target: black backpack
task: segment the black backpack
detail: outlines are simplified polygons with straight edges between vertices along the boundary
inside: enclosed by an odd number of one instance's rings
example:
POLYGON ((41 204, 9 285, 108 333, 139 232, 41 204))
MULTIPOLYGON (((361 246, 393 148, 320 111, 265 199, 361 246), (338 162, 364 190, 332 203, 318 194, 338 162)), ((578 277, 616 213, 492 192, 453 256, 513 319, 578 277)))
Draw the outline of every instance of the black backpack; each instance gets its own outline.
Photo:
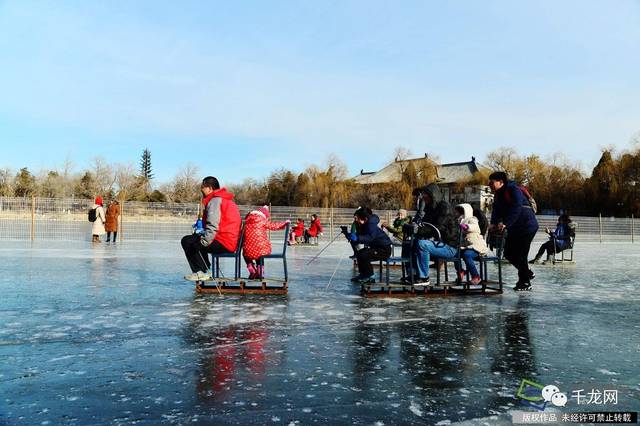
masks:
POLYGON ((95 222, 97 218, 97 208, 93 208, 88 211, 88 221, 91 222, 95 222))

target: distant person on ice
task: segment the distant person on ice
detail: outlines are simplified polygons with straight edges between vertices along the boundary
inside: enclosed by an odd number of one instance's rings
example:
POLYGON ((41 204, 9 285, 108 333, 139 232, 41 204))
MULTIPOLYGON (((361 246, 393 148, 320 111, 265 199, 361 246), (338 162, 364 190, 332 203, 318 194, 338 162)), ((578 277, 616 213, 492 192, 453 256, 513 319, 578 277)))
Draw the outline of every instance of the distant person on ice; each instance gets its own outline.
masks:
POLYGON ((529 268, 527 259, 532 241, 538 229, 538 224, 531 203, 516 183, 509 181, 506 172, 494 172, 489 177, 489 186, 494 194, 494 201, 490 224, 489 232, 502 232, 506 229, 507 233, 504 250, 504 256, 518 271, 518 280, 513 290, 520 291, 531 290, 530 280, 536 276, 529 268))
POLYGON ((113 243, 115 243, 117 237, 120 213, 120 207, 118 201, 114 200, 109 205, 106 212, 106 217, 105 228, 107 235, 106 242, 110 242, 111 234, 113 232, 113 243))
POLYGON ((262 279, 264 275, 263 265, 257 264, 257 260, 261 257, 271 254, 272 248, 268 234, 269 230, 277 230, 284 229, 290 220, 282 222, 271 222, 268 206, 266 205, 248 213, 245 219, 243 251, 243 256, 250 274, 248 279, 262 279))
POLYGON ((311 238, 316 238, 323 233, 323 229, 319 217, 315 214, 311 214, 311 221, 308 230, 305 230, 305 243, 309 243, 311 238))
POLYGON ((106 222, 105 213, 103 207, 103 201, 102 197, 98 196, 95 198, 95 202, 91 209, 95 211, 95 218, 92 222, 92 242, 101 242, 100 236, 105 234, 105 220, 106 222))
POLYGON ((202 221, 203 231, 182 237, 181 244, 192 272, 184 277, 191 281, 200 281, 212 278, 207 272, 211 266, 208 254, 213 253, 234 253, 237 247, 242 221, 238 207, 233 200, 234 196, 224 188, 220 188, 219 181, 215 177, 209 176, 202 179, 201 190, 203 196, 202 205, 202 221))
POLYGON ((546 251, 547 255, 547 262, 552 261, 555 253, 559 253, 568 248, 570 248, 571 242, 571 238, 575 236, 575 227, 570 217, 566 214, 562 214, 558 219, 558 222, 555 231, 550 231, 549 228, 545 228, 545 232, 549 235, 549 240, 542 245, 534 258, 528 263, 533 264, 538 263, 544 252, 546 251))
POLYGON ((305 231, 305 227, 303 218, 298 218, 295 225, 290 232, 289 245, 294 245, 299 242, 302 242, 304 237, 305 231))

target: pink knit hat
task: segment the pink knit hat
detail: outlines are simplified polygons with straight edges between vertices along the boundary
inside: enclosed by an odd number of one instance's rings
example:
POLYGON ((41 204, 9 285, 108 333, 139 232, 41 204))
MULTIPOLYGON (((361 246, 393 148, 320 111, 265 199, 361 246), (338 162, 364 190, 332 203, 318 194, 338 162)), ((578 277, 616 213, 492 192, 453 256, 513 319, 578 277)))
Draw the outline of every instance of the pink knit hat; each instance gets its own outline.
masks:
POLYGON ((256 209, 260 212, 265 215, 266 218, 268 218, 270 217, 268 205, 267 207, 266 205, 256 209))

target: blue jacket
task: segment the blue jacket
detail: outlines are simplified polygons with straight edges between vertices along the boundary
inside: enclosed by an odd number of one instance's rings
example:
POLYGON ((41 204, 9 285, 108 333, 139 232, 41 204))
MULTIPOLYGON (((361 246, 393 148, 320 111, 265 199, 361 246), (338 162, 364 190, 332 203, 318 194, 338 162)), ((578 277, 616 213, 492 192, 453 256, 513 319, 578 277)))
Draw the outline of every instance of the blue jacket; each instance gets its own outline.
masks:
POLYGON ((510 236, 532 234, 538 231, 538 223, 530 204, 520 188, 513 182, 509 182, 499 189, 494 195, 494 200, 491 218, 491 224, 497 224, 501 222, 505 225, 510 236))
POLYGON ((364 225, 360 226, 357 234, 358 238, 357 243, 364 244, 372 248, 383 248, 391 246, 391 241, 387 234, 378 226, 380 220, 378 216, 374 214, 372 214, 364 225))
POLYGON ((571 240, 572 235, 572 231, 568 224, 558 223, 556 229, 551 236, 555 238, 557 246, 562 249, 569 247, 571 240))

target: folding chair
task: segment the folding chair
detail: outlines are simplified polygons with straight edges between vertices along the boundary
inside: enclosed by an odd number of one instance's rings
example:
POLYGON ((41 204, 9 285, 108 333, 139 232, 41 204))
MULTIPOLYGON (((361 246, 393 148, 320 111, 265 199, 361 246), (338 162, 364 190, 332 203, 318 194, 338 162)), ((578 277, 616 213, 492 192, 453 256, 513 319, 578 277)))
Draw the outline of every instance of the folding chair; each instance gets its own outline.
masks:
POLYGON ((501 262, 504 249, 504 245, 507 233, 506 228, 502 233, 490 234, 487 235, 487 242, 492 239, 491 243, 495 251, 496 255, 479 255, 477 258, 479 265, 479 270, 482 281, 482 289, 483 293, 487 289, 494 290, 498 292, 503 292, 502 266, 502 262, 501 262), (496 263, 498 268, 498 281, 489 281, 488 276, 488 263, 491 262, 496 263), (498 288, 486 286, 488 284, 498 284, 498 288))
POLYGON ((235 265, 234 270, 234 280, 236 281, 239 279, 240 275, 241 262, 240 262, 242 247, 244 239, 244 224, 242 224, 240 230, 238 242, 235 252, 231 253, 211 253, 212 262, 211 260, 212 276, 213 279, 220 278, 220 267, 219 262, 220 258, 234 258, 235 265))
POLYGON ((412 260, 413 252, 414 235, 410 234, 403 234, 403 238, 401 246, 402 248, 400 256, 395 256, 393 252, 394 245, 392 243, 392 255, 384 261, 380 260, 379 268, 380 278, 380 282, 382 282, 382 268, 383 262, 385 262, 386 272, 385 282, 387 286, 390 284, 390 263, 400 263, 402 270, 402 279, 403 283, 408 274, 410 285, 413 285, 414 279, 412 260))
POLYGON ((288 274, 286 258, 286 254, 288 238, 290 229, 290 224, 287 224, 284 229, 285 229, 282 252, 280 253, 274 253, 264 256, 260 257, 257 262, 260 265, 264 268, 264 259, 283 259, 284 279, 284 284, 288 283, 288 274))

